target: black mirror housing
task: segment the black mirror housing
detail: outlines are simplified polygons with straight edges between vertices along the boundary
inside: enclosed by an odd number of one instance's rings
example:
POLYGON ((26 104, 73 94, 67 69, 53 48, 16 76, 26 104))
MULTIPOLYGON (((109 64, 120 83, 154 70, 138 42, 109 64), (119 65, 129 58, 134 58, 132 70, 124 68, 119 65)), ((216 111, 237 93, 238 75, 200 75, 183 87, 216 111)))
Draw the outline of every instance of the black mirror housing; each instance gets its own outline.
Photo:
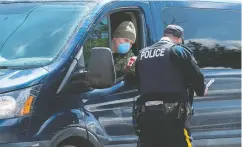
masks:
POLYGON ((101 89, 104 88, 108 88, 112 86, 116 81, 116 74, 114 64, 113 55, 111 49, 104 47, 96 47, 91 49, 91 54, 88 63, 87 71, 86 75, 86 79, 88 83, 89 86, 93 88, 97 88, 101 89))

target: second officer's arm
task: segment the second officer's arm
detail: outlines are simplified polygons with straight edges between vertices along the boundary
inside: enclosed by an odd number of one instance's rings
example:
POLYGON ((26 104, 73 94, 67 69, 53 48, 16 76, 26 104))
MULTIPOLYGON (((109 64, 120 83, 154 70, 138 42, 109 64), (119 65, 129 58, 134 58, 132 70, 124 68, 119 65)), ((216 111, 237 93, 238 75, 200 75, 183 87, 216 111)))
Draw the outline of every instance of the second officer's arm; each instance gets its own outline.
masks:
POLYGON ((205 90, 204 76, 197 64, 190 52, 186 49, 180 46, 174 46, 171 50, 170 54, 171 60, 171 62, 177 65, 183 71, 184 71, 189 82, 193 88, 196 93, 197 96, 204 96, 205 90))

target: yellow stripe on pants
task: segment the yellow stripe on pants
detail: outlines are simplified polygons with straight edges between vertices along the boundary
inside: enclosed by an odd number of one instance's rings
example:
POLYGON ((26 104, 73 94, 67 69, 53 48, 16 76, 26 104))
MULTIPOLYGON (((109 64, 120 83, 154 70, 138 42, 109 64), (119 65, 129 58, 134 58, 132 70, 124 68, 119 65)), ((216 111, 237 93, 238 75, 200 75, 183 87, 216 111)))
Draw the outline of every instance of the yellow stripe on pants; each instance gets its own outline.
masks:
POLYGON ((188 134, 188 132, 184 127, 184 133, 188 147, 192 147, 192 145, 190 141, 190 138, 188 134))

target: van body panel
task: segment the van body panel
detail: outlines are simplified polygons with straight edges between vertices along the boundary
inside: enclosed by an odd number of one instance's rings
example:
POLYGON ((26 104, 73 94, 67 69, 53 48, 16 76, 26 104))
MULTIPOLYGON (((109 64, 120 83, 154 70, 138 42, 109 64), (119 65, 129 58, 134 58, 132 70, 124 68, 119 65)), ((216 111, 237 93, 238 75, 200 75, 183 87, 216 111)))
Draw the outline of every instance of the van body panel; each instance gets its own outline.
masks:
MULTIPOLYGON (((56 133, 60 131, 64 129, 62 128, 73 127, 85 128, 85 117, 84 113, 81 110, 75 109, 72 110, 67 110, 67 111, 55 114, 45 121, 39 128, 38 132, 34 134, 34 138, 40 138, 44 140, 49 140, 55 136, 55 132, 56 133)), ((30 138, 30 133, 29 136, 30 138)), ((33 123, 35 123, 34 121, 33 123)))
MULTIPOLYGON (((106 0, 104 1, 94 1, 96 4, 78 24, 70 39, 60 53, 53 62, 45 66, 31 69, 0 69, 0 94, 30 87, 38 84, 42 84, 39 94, 35 101, 33 113, 29 116, 17 118, 0 119, 0 147, 6 147, 13 146, 20 147, 33 146, 37 144, 42 147, 51 147, 72 136, 78 136, 91 142, 95 147, 106 146, 113 147, 126 146, 136 146, 137 137, 133 129, 132 114, 132 107, 134 102, 139 96, 134 77, 127 77, 120 81, 110 88, 100 89, 91 89, 88 91, 77 93, 56 93, 71 64, 75 58, 76 55, 86 41, 90 31, 103 17, 119 10, 139 9, 144 14, 145 22, 145 40, 148 46, 160 40, 166 25, 163 21, 171 18, 164 18, 163 11, 170 12, 168 8, 177 9, 208 9, 213 10, 217 9, 241 12, 241 5, 233 1, 224 3, 212 1, 211 2, 193 1, 122 1, 106 0)), ((206 79, 214 78, 215 82, 211 87, 208 96, 194 98, 195 115, 193 116, 192 131, 193 139, 195 139, 195 146, 204 147, 209 145, 212 147, 226 145, 233 147, 235 142, 224 141, 222 144, 214 143, 214 140, 219 140, 227 138, 236 140, 236 145, 238 145, 238 138, 241 137, 240 131, 241 125, 241 69, 217 68, 209 69, 205 68, 201 70, 205 75, 206 79)), ((185 28, 185 35, 190 35, 185 28)))
POLYGON ((48 74, 48 70, 47 72, 44 68, 38 68, 36 69, 25 69, 17 70, 8 69, 0 70, 0 93, 10 92, 16 90, 21 89, 32 86, 38 84, 42 83, 44 79, 48 74))
POLYGON ((241 78, 241 70, 208 70, 210 71, 203 70, 206 77, 206 79, 210 79, 214 78, 215 82, 209 91, 208 96, 202 97, 195 97, 194 100, 195 115, 193 116, 192 127, 193 136, 195 140, 202 139, 206 139, 229 138, 241 137, 241 78))
POLYGON ((241 2, 239 1, 232 1, 234 0, 228 1, 198 1, 194 0, 196 1, 181 1, 177 2, 171 1, 170 3, 170 7, 178 7, 191 8, 208 9, 219 9, 230 10, 241 11, 241 2))
POLYGON ((10 139, 11 141, 12 142, 17 142, 22 139, 26 141, 29 138, 26 138, 26 136, 28 132, 28 125, 29 125, 31 121, 30 122, 30 117, 26 117, 22 118, 14 118, 2 120, 0 120, 0 139, 0 145, 1 147, 1 143, 9 143, 10 139))

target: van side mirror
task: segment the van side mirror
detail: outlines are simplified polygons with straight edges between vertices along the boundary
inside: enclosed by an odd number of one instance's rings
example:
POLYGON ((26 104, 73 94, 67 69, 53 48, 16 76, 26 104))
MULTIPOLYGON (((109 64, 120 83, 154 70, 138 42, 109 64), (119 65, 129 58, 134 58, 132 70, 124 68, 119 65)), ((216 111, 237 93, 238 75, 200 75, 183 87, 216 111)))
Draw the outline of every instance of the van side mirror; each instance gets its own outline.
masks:
POLYGON ((113 53, 112 55, 111 49, 104 47, 95 47, 91 49, 91 51, 90 58, 89 58, 86 76, 86 79, 89 86, 93 88, 97 88, 101 89, 104 88, 108 88, 112 86, 115 83, 116 79, 116 75, 113 58, 113 53))

